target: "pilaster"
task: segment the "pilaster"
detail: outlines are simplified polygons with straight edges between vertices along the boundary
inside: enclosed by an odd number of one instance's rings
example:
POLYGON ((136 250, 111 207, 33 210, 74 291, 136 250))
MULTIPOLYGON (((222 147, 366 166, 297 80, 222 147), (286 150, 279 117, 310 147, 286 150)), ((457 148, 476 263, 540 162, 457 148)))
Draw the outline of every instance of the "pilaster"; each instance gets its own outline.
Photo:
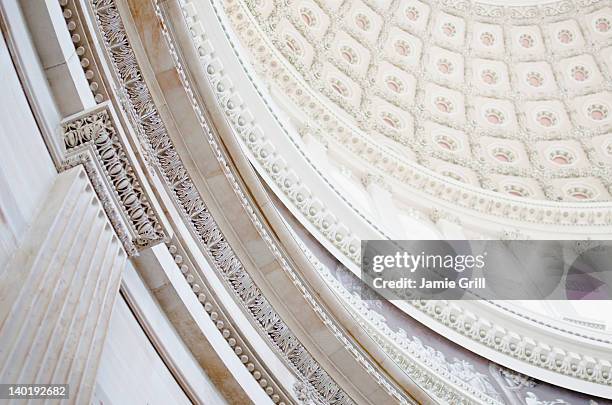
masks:
POLYGON ((70 387, 68 403, 80 404, 90 400, 100 356, 113 305, 119 290, 121 274, 127 259, 127 255, 107 218, 84 169, 80 167, 71 169, 59 175, 44 201, 44 207, 35 220, 25 240, 9 263, 0 274, 0 375, 2 383, 68 383, 70 387))

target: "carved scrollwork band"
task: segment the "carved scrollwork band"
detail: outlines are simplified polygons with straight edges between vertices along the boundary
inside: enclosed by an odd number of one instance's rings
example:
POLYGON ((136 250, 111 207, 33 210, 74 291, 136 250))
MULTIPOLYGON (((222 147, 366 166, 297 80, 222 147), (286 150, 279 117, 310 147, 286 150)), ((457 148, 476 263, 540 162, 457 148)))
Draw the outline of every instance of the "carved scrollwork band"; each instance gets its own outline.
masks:
POLYGON ((126 104, 129 109, 135 125, 143 134, 154 154, 153 158, 171 192, 188 223, 199 237, 213 264, 221 273, 228 284, 237 295, 279 353, 296 372, 309 383, 325 403, 341 405, 349 405, 355 403, 317 362, 275 311, 246 271, 205 205, 174 147, 150 94, 124 28, 120 13, 114 0, 90 0, 106 50, 126 95, 126 104))
POLYGON ((121 142, 117 128, 113 121, 109 103, 103 103, 89 111, 67 119, 62 124, 63 140, 66 151, 65 168, 81 163, 85 164, 88 174, 94 177, 101 174, 106 182, 96 179, 93 183, 99 186, 96 190, 99 195, 105 190, 110 190, 103 199, 105 207, 115 206, 118 210, 107 209, 111 222, 129 254, 134 255, 139 250, 145 249, 163 241, 165 237, 161 224, 133 168, 123 143, 121 142))

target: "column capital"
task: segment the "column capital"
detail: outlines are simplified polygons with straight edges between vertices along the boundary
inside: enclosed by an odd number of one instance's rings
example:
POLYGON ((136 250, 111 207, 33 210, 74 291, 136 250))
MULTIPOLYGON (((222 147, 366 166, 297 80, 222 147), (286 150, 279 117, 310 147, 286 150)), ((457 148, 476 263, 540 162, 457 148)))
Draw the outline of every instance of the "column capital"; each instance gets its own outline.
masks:
POLYGON ((116 122, 116 117, 109 102, 105 102, 83 112, 72 116, 62 121, 63 142, 65 149, 65 159, 60 168, 61 171, 83 163, 90 179, 118 236, 129 254, 134 256, 140 250, 148 248, 167 239, 161 221, 155 211, 142 181, 137 175, 137 170, 132 161, 132 154, 128 144, 116 122))

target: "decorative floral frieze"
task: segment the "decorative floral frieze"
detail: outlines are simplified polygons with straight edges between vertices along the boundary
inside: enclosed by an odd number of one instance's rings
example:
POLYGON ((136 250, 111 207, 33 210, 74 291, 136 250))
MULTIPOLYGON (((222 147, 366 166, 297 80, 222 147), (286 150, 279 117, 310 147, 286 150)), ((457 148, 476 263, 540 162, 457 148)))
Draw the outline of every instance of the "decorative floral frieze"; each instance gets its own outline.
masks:
MULTIPOLYGON (((90 151, 98 165, 101 173, 107 181, 109 192, 113 197, 115 204, 123 215, 131 241, 138 250, 146 249, 164 240, 165 235, 160 222, 136 174, 111 116, 110 105, 107 103, 81 114, 67 119, 62 122, 63 137, 66 155, 69 162, 76 156, 90 151)), ((122 234, 123 230, 117 231, 122 234)))
POLYGON ((525 388, 535 388, 538 384, 535 380, 527 376, 517 372, 498 365, 494 363, 490 363, 490 370, 492 371, 493 375, 497 374, 503 378, 503 384, 501 384, 503 388, 508 388, 514 391, 525 388))
POLYGON ((526 5, 512 5, 494 4, 483 1, 459 0, 437 0, 439 7, 449 12, 467 17, 479 18, 483 21, 497 23, 513 20, 517 23, 537 23, 549 19, 554 19, 571 16, 574 13, 596 4, 601 4, 603 0, 553 0, 542 4, 526 5))
MULTIPOLYGON (((612 386, 612 359, 608 357, 596 358, 589 354, 576 353, 573 349, 564 348, 553 341, 535 339, 528 335, 519 334, 480 316, 443 301, 438 302, 419 300, 411 303, 415 307, 429 316, 462 335, 482 344, 499 352, 544 369, 603 385, 612 386)), ((545 328, 557 329, 561 332, 582 337, 566 328, 562 330, 546 324, 542 320, 530 319, 545 328)))
POLYGON ((408 336, 405 330, 394 331, 388 326, 383 315, 373 309, 356 293, 349 292, 343 284, 337 280, 328 268, 324 266, 304 244, 300 242, 300 246, 315 269, 345 304, 357 321, 383 350, 400 368, 431 395, 436 397, 443 402, 469 404, 485 404, 498 405, 502 403, 499 395, 486 377, 476 372, 471 364, 457 360, 448 361, 442 353, 425 344, 417 337, 408 336))
POLYGON ((313 391, 309 384, 304 383, 300 381, 295 383, 293 388, 299 402, 297 403, 300 405, 326 405, 320 401, 317 396, 313 391))
MULTIPOLYGON (((212 263, 272 345, 289 366, 310 385, 325 404, 350 405, 354 403, 350 398, 309 353, 275 311, 246 271, 207 208, 172 143, 146 84, 124 28, 120 13, 114 0, 90 0, 103 41, 104 46, 126 97, 125 105, 143 139, 147 141, 149 150, 154 153, 153 159, 187 223, 199 238, 202 248, 209 256, 212 263)), ((154 3, 167 40, 169 39, 159 4, 154 3)), ((223 158, 219 150, 219 145, 215 145, 220 161, 226 171, 229 164, 223 158)), ((348 341, 337 327, 335 335, 348 341)), ((234 186, 239 190, 238 182, 233 178, 234 186)), ((178 73, 185 79, 184 71, 178 73)), ((251 206, 250 213, 256 218, 251 206)), ((268 243, 273 240, 268 236, 268 243)), ((258 228, 263 228, 260 222, 258 228)))
POLYGON ((288 405, 292 403, 289 396, 282 390, 278 382, 265 366, 265 362, 256 356, 255 352, 247 340, 237 330, 231 322, 226 310, 217 300, 206 280, 194 267, 177 240, 173 240, 166 245, 176 264, 206 313, 219 331, 236 356, 260 386, 275 404, 288 405))

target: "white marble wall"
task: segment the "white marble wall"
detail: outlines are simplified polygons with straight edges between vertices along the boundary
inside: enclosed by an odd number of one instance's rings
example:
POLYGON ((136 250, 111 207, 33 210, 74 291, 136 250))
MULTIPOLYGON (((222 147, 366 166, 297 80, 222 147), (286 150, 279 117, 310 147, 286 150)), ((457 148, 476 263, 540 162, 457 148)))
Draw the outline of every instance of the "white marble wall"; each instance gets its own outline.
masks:
POLYGON ((119 298, 114 309, 107 339, 105 344, 92 403, 96 405, 149 404, 173 404, 178 405, 191 403, 160 357, 140 326, 123 298, 119 298))
MULTIPOLYGON (((60 128, 55 104, 32 104, 24 89, 29 86, 38 96, 44 92, 45 86, 32 87, 31 77, 19 76, 16 69, 22 63, 28 43, 16 4, 10 1, 1 4, 3 13, 8 13, 12 37, 0 36, 0 150, 2 154, 0 161, 0 381, 4 383, 70 383, 69 400, 64 403, 85 403, 90 400, 112 308, 118 293, 121 274, 127 257, 107 218, 83 168, 78 167, 58 175, 41 132, 51 136, 60 128), (21 45, 18 56, 9 51, 10 40, 21 45), (38 108, 37 113, 45 122, 36 120, 31 108, 38 108)), ((38 69, 38 58, 28 56, 26 73, 33 74, 38 69)))
POLYGON ((0 161, 0 269, 4 266, 17 247, 22 241, 37 212, 41 207, 45 195, 50 189, 57 174, 36 123, 30 109, 4 40, 0 35, 0 77, 2 82, 0 94, 0 150, 2 154, 0 161))

